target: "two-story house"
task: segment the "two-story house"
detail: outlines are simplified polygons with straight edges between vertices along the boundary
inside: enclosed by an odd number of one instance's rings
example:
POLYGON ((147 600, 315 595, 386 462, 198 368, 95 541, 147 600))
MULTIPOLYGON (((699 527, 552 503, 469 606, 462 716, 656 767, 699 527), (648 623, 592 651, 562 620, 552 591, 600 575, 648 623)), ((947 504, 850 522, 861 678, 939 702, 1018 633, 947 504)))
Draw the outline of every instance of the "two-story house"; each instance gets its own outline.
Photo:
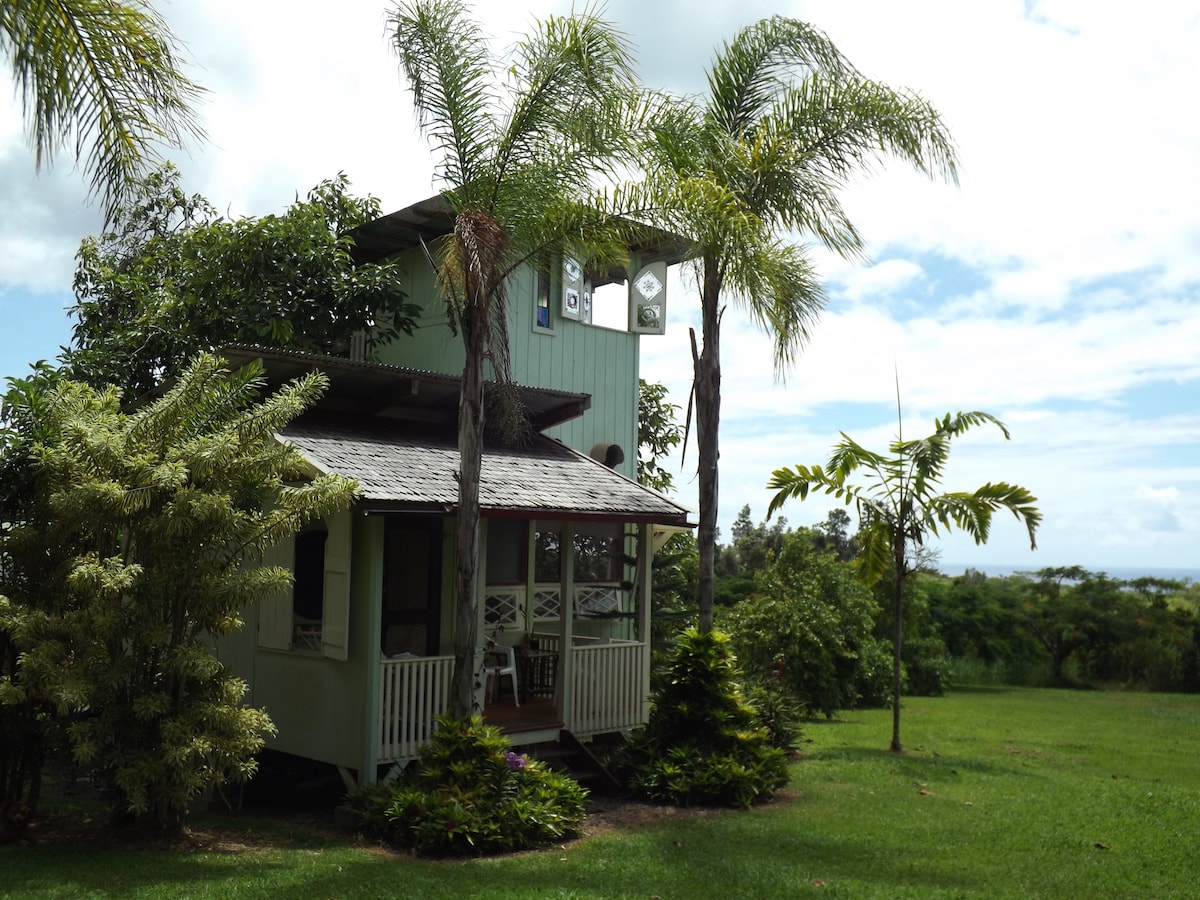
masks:
MULTIPOLYGON (((355 233, 359 263, 398 255, 409 258, 407 296, 424 307, 417 335, 382 347, 373 363, 247 348, 226 351, 233 363, 261 359, 274 385, 316 367, 332 380, 328 396, 279 436, 299 448, 314 469, 357 478, 363 493, 353 509, 302 531, 271 560, 293 569, 292 591, 247 611, 246 627, 221 646, 222 659, 249 682, 248 703, 265 708, 279 729, 272 748, 339 766, 344 778, 366 782, 411 759, 448 703, 454 626, 452 597, 456 502, 458 377, 464 364, 461 340, 451 333, 420 243, 450 232, 452 221, 444 201, 437 197, 365 225, 355 233)), ((679 246, 664 234, 647 231, 645 240, 630 249, 629 271, 589 275, 575 259, 556 260, 549 274, 528 269, 515 273, 508 290, 512 372, 531 426, 530 437, 515 447, 486 443, 481 473, 481 559, 485 566, 478 606, 481 646, 479 699, 485 718, 507 728, 521 744, 556 740, 563 728, 580 738, 643 724, 649 697, 650 560, 667 535, 688 525, 689 510, 636 482, 639 335, 660 332, 665 318, 666 266, 679 260, 679 246), (592 319, 600 282, 623 283, 628 326, 603 328, 592 319)))

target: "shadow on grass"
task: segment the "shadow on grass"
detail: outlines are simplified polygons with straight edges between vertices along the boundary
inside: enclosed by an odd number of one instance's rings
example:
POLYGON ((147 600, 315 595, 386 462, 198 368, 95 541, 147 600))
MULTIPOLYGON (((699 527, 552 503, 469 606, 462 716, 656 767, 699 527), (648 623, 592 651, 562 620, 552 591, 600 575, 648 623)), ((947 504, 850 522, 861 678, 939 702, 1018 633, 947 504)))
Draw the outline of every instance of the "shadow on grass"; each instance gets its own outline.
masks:
POLYGON ((953 684, 947 693, 962 694, 972 694, 995 695, 1031 690, 1028 688, 1023 688, 1002 684, 953 684))
POLYGON ((989 759, 956 755, 934 755, 916 750, 895 754, 885 749, 853 747, 831 747, 809 753, 801 763, 818 765, 828 763, 871 764, 901 771, 906 774, 922 774, 927 776, 969 773, 999 777, 1015 776, 1028 777, 1035 773, 1014 763, 1005 763, 989 759))

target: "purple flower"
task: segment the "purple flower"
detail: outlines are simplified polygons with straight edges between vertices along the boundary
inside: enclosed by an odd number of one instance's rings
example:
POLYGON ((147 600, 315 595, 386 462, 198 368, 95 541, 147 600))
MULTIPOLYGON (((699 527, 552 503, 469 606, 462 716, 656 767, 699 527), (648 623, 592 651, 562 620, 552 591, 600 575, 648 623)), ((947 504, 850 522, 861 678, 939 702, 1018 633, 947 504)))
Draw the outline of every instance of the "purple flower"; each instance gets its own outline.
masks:
POLYGON ((523 770, 526 766, 528 759, 525 755, 510 751, 505 754, 505 759, 510 769, 517 770, 523 770))

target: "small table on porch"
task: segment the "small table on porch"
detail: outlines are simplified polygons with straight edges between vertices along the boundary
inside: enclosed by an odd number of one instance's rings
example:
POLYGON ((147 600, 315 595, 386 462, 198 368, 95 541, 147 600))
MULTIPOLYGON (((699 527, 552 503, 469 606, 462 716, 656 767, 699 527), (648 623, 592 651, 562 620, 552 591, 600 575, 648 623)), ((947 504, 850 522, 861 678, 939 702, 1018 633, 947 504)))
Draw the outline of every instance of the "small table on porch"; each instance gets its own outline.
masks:
POLYGON ((518 673, 518 681, 523 699, 527 700, 531 697, 542 696, 553 697, 559 654, 553 651, 518 648, 515 656, 518 673))

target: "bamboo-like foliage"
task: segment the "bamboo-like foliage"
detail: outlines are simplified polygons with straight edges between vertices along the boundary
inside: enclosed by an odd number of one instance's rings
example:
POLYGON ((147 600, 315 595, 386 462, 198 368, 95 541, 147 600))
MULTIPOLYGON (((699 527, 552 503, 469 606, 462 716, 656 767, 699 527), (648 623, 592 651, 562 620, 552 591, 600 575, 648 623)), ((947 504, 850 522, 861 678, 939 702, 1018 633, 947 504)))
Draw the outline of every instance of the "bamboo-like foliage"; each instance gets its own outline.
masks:
MULTIPOLYGON (((623 258, 630 225, 615 216, 627 197, 598 188, 628 156, 631 126, 648 108, 634 84, 628 46, 606 22, 590 11, 542 20, 504 59, 492 55, 488 40, 459 0, 415 0, 398 4, 389 19, 400 64, 411 89, 419 124, 437 154, 437 177, 455 216, 454 232, 426 247, 453 326, 463 340, 466 353, 459 408, 459 484, 453 710, 461 716, 471 712, 477 636, 479 477, 485 420, 483 382, 488 375, 501 386, 509 380, 506 281, 520 265, 546 266, 564 250, 596 263, 623 258)), ((510 405, 505 417, 520 424, 510 405)))
POLYGON ((644 152, 650 182, 663 208, 662 221, 696 248, 691 262, 700 292, 702 335, 698 344, 693 334, 694 397, 699 457, 700 626, 711 628, 717 509, 718 435, 720 412, 720 319, 725 306, 732 301, 773 337, 776 374, 784 374, 804 345, 824 303, 824 293, 806 247, 793 241, 791 233, 805 233, 841 255, 860 258, 864 242, 840 203, 839 192, 856 175, 890 159, 899 159, 930 175, 955 180, 956 151, 938 112, 915 92, 893 89, 862 76, 822 32, 802 22, 776 15, 749 26, 719 50, 707 73, 708 93, 704 98, 675 98, 670 111, 653 118, 644 152))
POLYGON ((183 74, 178 43, 161 17, 141 0, 6 0, 0 3, 0 55, 8 56, 15 82, 19 86, 27 131, 39 167, 51 163, 57 150, 68 148, 90 178, 92 193, 101 197, 106 221, 110 222, 133 184, 146 172, 147 164, 160 161, 158 145, 181 146, 188 137, 204 137, 193 107, 203 90, 183 74))
POLYGON ((994 424, 1008 440, 1011 434, 1001 421, 984 411, 958 412, 935 421, 934 432, 923 438, 905 441, 900 433, 885 454, 866 449, 843 432, 826 465, 784 467, 775 470, 766 487, 776 491, 768 510, 769 517, 790 499, 806 499, 810 493, 823 493, 856 508, 860 522, 858 572, 863 581, 872 585, 891 570, 894 577, 893 616, 893 751, 900 752, 901 624, 905 580, 910 570, 911 554, 924 547, 929 537, 957 528, 972 537, 977 544, 987 543, 995 511, 1007 510, 1026 526, 1031 548, 1036 549, 1036 531, 1042 519, 1034 494, 1024 487, 991 481, 970 492, 941 492, 940 487, 952 440, 974 427, 994 424))
POLYGON ((132 414, 121 411, 119 393, 66 381, 50 388, 48 401, 33 411, 44 437, 26 448, 37 485, 5 530, 2 547, 7 563, 0 589, 8 598, 0 610, 0 637, 20 649, 20 666, 0 674, 0 707, 37 699, 45 719, 64 723, 71 753, 79 765, 100 775, 115 792, 115 815, 143 817, 159 829, 177 830, 195 793, 206 786, 247 777, 254 769, 253 756, 273 729, 265 711, 243 706, 244 682, 227 674, 215 655, 214 640, 240 627, 240 610, 286 587, 292 574, 283 569, 258 565, 262 552, 294 534, 304 523, 345 508, 353 499, 356 484, 336 476, 309 477, 298 451, 277 441, 274 435, 324 392, 324 376, 309 374, 261 401, 262 372, 251 367, 231 374, 215 356, 200 356, 163 396, 132 414))

